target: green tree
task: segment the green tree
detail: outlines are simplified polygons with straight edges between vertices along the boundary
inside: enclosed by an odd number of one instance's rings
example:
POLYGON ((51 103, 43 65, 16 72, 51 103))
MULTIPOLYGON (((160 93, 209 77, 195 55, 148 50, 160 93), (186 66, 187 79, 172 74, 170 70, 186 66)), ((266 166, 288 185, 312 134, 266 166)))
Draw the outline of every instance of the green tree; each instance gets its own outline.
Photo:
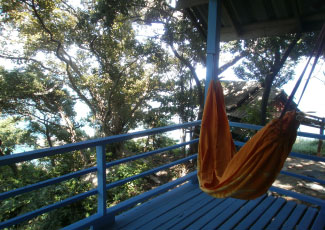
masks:
MULTIPOLYGON (((44 147, 52 147, 59 143, 70 143, 80 141, 85 134, 79 129, 80 125, 75 120, 76 113, 73 109, 74 105, 73 97, 69 94, 68 90, 64 89, 61 83, 52 76, 45 75, 38 69, 34 66, 28 66, 25 71, 14 70, 12 71, 7 71, 0 67, 0 86, 2 90, 0 97, 1 112, 4 114, 24 119, 31 133, 43 136, 46 141, 44 147)), ((89 157, 82 153, 81 156, 84 164, 89 163, 89 157)))
POLYGON ((265 125, 267 118, 267 111, 268 101, 272 85, 275 87, 280 87, 294 76, 295 71, 295 67, 302 57, 309 55, 312 49, 313 40, 315 33, 301 35, 301 34, 288 35, 279 37, 269 37, 238 41, 236 46, 230 50, 234 52, 245 50, 247 51, 247 55, 240 65, 235 68, 235 72, 238 77, 244 80, 255 80, 259 81, 264 89, 260 109, 260 124, 265 125))
MULTIPOLYGON (((147 8, 144 14, 138 21, 144 24, 157 23, 164 25, 164 33, 160 36, 156 36, 155 43, 164 44, 172 51, 173 56, 173 60, 171 63, 176 70, 178 80, 176 83, 179 87, 178 93, 182 94, 182 93, 186 94, 184 90, 186 90, 196 96, 194 98, 190 98, 191 103, 194 103, 195 107, 198 107, 197 119, 201 119, 204 105, 204 82, 201 82, 196 72, 196 66, 201 65, 206 66, 206 39, 197 29, 193 24, 188 16, 184 11, 173 8, 169 4, 170 1, 164 0, 155 0, 147 8), (191 87, 194 81, 195 86, 191 87), (196 92, 192 92, 194 88, 196 92)), ((241 52, 237 52, 233 59, 219 68, 219 73, 221 73, 231 66, 235 64, 246 55, 245 51, 241 52)), ((181 105, 178 109, 181 113, 179 113, 182 122, 187 122, 191 117, 190 113, 187 112, 189 116, 185 116, 186 113, 182 114, 183 110, 186 95, 184 98, 178 98, 182 100, 175 103, 181 105)), ((193 111, 193 105, 187 108, 193 111)), ((230 42, 228 46, 233 45, 230 42)))
MULTIPOLYGON (((47 142, 46 146, 50 146, 78 141, 86 137, 79 129, 84 123, 76 120, 75 104, 78 99, 89 107, 90 113, 87 122, 97 130, 96 136, 107 136, 126 132, 144 122, 149 128, 165 124, 163 118, 168 112, 161 110, 154 113, 153 102, 163 99, 166 88, 172 81, 163 79, 163 75, 170 71, 168 66, 169 58, 165 49, 149 40, 141 44, 136 40, 132 22, 127 19, 132 16, 130 11, 116 9, 109 22, 105 22, 107 12, 97 15, 96 8, 101 1, 85 1, 77 7, 69 5, 69 1, 30 0, 18 2, 2 1, 1 23, 3 35, 1 39, 0 57, 11 60, 17 64, 19 68, 12 70, 2 68, 0 85, 4 90, 0 94, 1 111, 3 115, 24 118, 28 129, 39 137, 42 135, 47 142)), ((18 171, 29 173, 18 178, 8 175, 10 170, 4 170, 2 180, 5 180, 7 190, 23 186, 29 183, 50 178, 83 168, 85 161, 81 160, 79 151, 38 160, 31 163, 22 163, 18 171)), ((80 178, 42 189, 39 195, 15 197, 0 204, 4 220, 15 216, 90 189, 95 185, 86 178, 80 178)), ((68 224, 93 213, 97 202, 91 199, 33 219, 27 228, 36 229, 50 228, 54 229, 68 224), (76 215, 70 216, 71 211, 76 215)), ((149 167, 150 163, 137 162, 129 167, 121 166, 118 170, 115 179, 136 173, 149 167)), ((109 146, 108 155, 111 160, 125 155, 128 146, 109 146)), ((156 135, 148 145, 147 150, 175 142, 163 136, 156 135)), ((131 186, 126 185, 125 189, 116 191, 112 199, 116 202, 120 201, 119 193, 124 198, 131 186)), ((147 189, 152 185, 140 182, 130 193, 141 192, 144 184, 147 189)), ((82 155, 88 156, 94 154, 93 150, 82 152, 82 155)), ((26 225, 17 227, 25 228, 26 225)))
POLYGON ((136 40, 131 21, 126 21, 124 7, 128 7, 128 4, 121 3, 121 14, 117 9, 115 15, 109 22, 99 19, 101 15, 107 19, 104 12, 95 13, 100 4, 108 4, 110 1, 86 2, 79 8, 74 8, 65 1, 24 1, 20 4, 6 3, 11 7, 6 7, 3 12, 5 16, 3 20, 8 28, 14 31, 19 31, 19 37, 23 47, 23 52, 15 51, 9 51, 8 47, 12 44, 13 40, 3 41, 2 57, 16 60, 20 62, 32 62, 45 70, 55 74, 62 84, 72 90, 74 95, 88 106, 91 112, 89 122, 97 131, 97 136, 107 136, 124 133, 135 127, 143 118, 152 98, 160 91, 161 85, 158 87, 163 70, 160 65, 162 57, 158 60, 160 64, 156 64, 158 54, 152 52, 156 48, 149 43, 141 44, 136 40), (40 60, 36 57, 41 54, 47 58, 40 60))

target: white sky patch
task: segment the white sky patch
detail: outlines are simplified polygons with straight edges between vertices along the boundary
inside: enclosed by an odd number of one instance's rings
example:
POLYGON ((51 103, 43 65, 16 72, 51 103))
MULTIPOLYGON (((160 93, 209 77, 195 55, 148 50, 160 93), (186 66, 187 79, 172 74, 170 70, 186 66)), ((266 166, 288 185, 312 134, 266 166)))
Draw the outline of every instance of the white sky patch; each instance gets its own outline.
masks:
MULTIPOLYGON (((320 61, 314 72, 313 77, 311 78, 306 90, 300 103, 298 107, 301 111, 306 112, 311 112, 310 114, 321 117, 325 117, 325 76, 324 61, 320 61)), ((137 35, 137 39, 142 42, 149 37, 164 33, 163 32, 163 25, 159 24, 154 24, 151 26, 136 26, 135 28, 137 35)), ((282 87, 287 94, 290 95, 292 90, 302 71, 304 67, 306 62, 306 58, 299 63, 296 67, 295 75, 293 80, 289 81, 282 87)), ((234 73, 233 68, 230 67, 219 76, 224 80, 241 81, 234 73)), ((200 80, 205 79, 206 77, 206 68, 201 65, 197 65, 196 70, 198 76, 200 80)), ((231 60, 233 56, 232 54, 223 53, 220 57, 219 61, 221 66, 231 60)), ((295 98, 295 102, 298 101, 307 78, 307 74, 306 74, 296 94, 295 98)), ((317 129, 305 126, 301 126, 300 131, 308 132, 319 133, 319 130, 317 129)), ((177 123, 175 119, 173 121, 177 123)), ((237 63, 240 64, 240 61, 237 63)))
MULTIPOLYGON (((75 120, 78 122, 79 122, 84 119, 90 114, 90 110, 88 106, 84 103, 79 100, 78 100, 75 105, 74 107, 77 115, 76 116, 75 120)), ((86 125, 82 127, 82 130, 91 138, 95 136, 95 130, 94 128, 89 126, 90 125, 86 125)))
POLYGON ((170 6, 175 8, 176 6, 176 0, 170 0, 169 3, 170 6))
MULTIPOLYGON (((315 69, 305 91, 300 103, 298 107, 301 111, 311 113, 309 114, 321 117, 325 117, 325 74, 324 76, 325 69, 324 60, 320 60, 315 69)), ((306 60, 301 61, 296 67, 295 78, 282 87, 288 95, 290 95, 296 83, 306 64, 306 60)), ((295 102, 298 102, 307 79, 309 72, 308 69, 295 95, 295 102)))
MULTIPOLYGON (((298 108, 302 111, 309 114, 320 117, 325 117, 325 60, 320 60, 316 67, 308 84, 304 94, 298 108)), ((282 88, 286 93, 288 95, 290 95, 296 83, 306 64, 307 58, 304 58, 296 67, 295 71, 295 75, 293 79, 287 82, 282 88)), ((239 81, 242 79, 237 78, 233 71, 231 67, 224 72, 219 76, 224 80, 239 81)), ((300 97, 302 91, 306 82, 309 71, 307 70, 305 75, 295 95, 294 101, 297 103, 300 97)), ((201 80, 206 78, 206 68, 200 65, 198 65, 196 69, 198 75, 201 80)), ((319 134, 320 130, 318 129, 306 126, 300 126, 299 131, 315 133, 319 134)), ((226 62, 224 61, 229 59, 229 56, 225 58, 222 55, 220 58, 220 66, 226 62)))
POLYGON ((150 25, 140 25, 133 23, 133 29, 135 30, 136 34, 136 39, 140 42, 144 42, 150 37, 159 36, 163 34, 164 30, 164 25, 160 23, 153 23, 150 25))
MULTIPOLYGON (((299 109, 305 112, 312 112, 311 114, 316 116, 325 117, 325 91, 324 60, 315 70, 314 74, 310 81, 299 107, 299 109)), ((133 28, 136 32, 136 37, 138 41, 143 42, 149 37, 158 36, 162 35, 164 31, 164 27, 163 24, 157 23, 153 23, 150 25, 141 25, 133 24, 133 28)), ((305 64, 305 59, 299 64, 297 65, 296 70, 295 79, 290 81, 282 87, 289 96, 305 64)), ((77 121, 87 117, 90 111, 88 107, 82 102, 78 101, 75 106, 77 114, 77 121)), ((239 80, 233 72, 232 68, 229 68, 220 75, 225 80, 239 80)), ((19 66, 14 64, 11 60, 1 59, 1 66, 6 66, 6 69, 12 69, 19 66)), ((206 75, 206 68, 200 65, 197 65, 196 71, 200 79, 205 79, 206 75)), ((232 58, 232 54, 222 54, 220 57, 220 66, 232 58)), ((296 95, 295 102, 299 99, 305 80, 301 84, 301 85, 296 95)), ((94 135, 94 130, 88 126, 84 128, 88 135, 94 135)), ((68 2, 75 7, 81 7, 80 1, 71 1, 68 2)), ((319 130, 315 129, 311 130, 311 129, 302 128, 301 130, 305 131, 319 133, 319 130)), ((169 4, 173 7, 177 6, 175 0, 171 0, 169 4)), ((37 59, 41 60, 47 55, 37 54, 37 59)), ((75 56, 76 49, 74 46, 70 51, 75 56)), ((177 118, 174 122, 179 123, 177 118)), ((18 34, 14 36, 18 38, 18 34)))

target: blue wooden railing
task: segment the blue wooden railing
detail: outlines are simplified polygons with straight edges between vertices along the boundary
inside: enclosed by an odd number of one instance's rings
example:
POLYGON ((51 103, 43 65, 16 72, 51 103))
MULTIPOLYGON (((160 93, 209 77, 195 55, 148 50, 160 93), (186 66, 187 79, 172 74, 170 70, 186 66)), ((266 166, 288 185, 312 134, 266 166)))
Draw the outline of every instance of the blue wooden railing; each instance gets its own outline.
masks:
MULTIPOLYGON (((48 156, 52 156, 58 154, 64 154, 72 151, 84 149, 92 147, 96 147, 96 153, 97 165, 92 167, 58 177, 36 183, 13 190, 4 192, 0 194, 0 201, 25 193, 29 192, 87 174, 97 172, 98 185, 97 188, 68 198, 66 199, 30 212, 18 216, 0 223, 0 229, 14 225, 67 205, 93 195, 97 195, 97 213, 91 216, 66 227, 66 229, 77 229, 89 227, 98 228, 103 224, 114 223, 115 214, 146 200, 153 196, 160 194, 180 184, 190 180, 196 181, 196 172, 192 172, 185 176, 127 200, 107 209, 106 204, 107 199, 106 195, 108 190, 126 183, 160 171, 196 158, 196 154, 181 159, 158 167, 127 178, 106 184, 106 169, 113 166, 167 151, 198 142, 198 139, 168 147, 163 148, 152 151, 139 154, 111 162, 105 162, 105 146, 108 144, 132 139, 175 130, 200 125, 200 121, 193 122, 131 133, 108 137, 60 146, 51 148, 38 150, 0 157, 0 167, 24 161, 28 161, 48 156)), ((301 194, 275 187, 271 187, 270 190, 279 193, 293 197, 319 206, 325 210, 325 201, 321 199, 301 194)), ((280 173, 290 176, 323 184, 325 184, 324 180, 314 178, 283 171, 280 173)), ((317 161, 325 162, 324 158, 292 152, 290 156, 317 161)), ((230 122, 230 126, 247 129, 260 130, 260 126, 230 122)), ((307 137, 325 140, 325 136, 301 132, 298 132, 298 136, 307 137)), ((243 146, 244 142, 236 142, 236 145, 243 146)))

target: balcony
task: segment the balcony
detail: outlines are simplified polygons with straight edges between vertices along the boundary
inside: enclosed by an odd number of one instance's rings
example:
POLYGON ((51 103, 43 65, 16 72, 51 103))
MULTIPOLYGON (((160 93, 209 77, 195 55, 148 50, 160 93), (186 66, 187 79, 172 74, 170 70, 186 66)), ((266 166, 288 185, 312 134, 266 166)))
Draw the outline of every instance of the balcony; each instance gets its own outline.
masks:
MULTIPOLYGON (((260 229, 264 228, 271 229, 325 229, 325 200, 276 187, 271 187, 270 192, 254 200, 248 201, 231 198, 219 199, 208 196, 199 189, 195 171, 184 176, 124 201, 114 206, 107 208, 107 195, 111 189, 132 181, 169 168, 176 165, 196 159, 197 155, 188 156, 178 160, 111 183, 107 183, 107 168, 120 164, 196 143, 198 139, 168 147, 146 152, 110 162, 105 162, 105 146, 108 144, 189 127, 200 125, 200 121, 158 128, 126 134, 108 137, 39 150, 6 156, 0 158, 0 167, 24 161, 29 161, 58 154, 66 154, 72 151, 96 147, 96 166, 88 168, 61 176, 32 184, 17 189, 4 192, 0 194, 0 202, 25 193, 36 193, 43 187, 57 185, 65 181, 92 173, 97 172, 97 188, 78 194, 61 201, 47 205, 35 210, 7 220, 0 223, 0 229, 11 227, 51 211, 84 199, 91 196, 97 196, 97 213, 63 228, 64 229, 199 229, 260 229), (281 195, 292 197, 305 203, 285 200, 281 195)), ((304 175, 300 175, 282 170, 281 174, 325 185, 325 181, 304 175)), ((325 158, 293 152, 289 156, 320 162, 325 162, 325 158)), ((230 122, 230 126, 245 129, 259 130, 260 126, 230 122)), ((325 136, 310 133, 298 132, 298 136, 324 140, 325 136)), ((235 142, 237 146, 242 146, 244 142, 235 142)))

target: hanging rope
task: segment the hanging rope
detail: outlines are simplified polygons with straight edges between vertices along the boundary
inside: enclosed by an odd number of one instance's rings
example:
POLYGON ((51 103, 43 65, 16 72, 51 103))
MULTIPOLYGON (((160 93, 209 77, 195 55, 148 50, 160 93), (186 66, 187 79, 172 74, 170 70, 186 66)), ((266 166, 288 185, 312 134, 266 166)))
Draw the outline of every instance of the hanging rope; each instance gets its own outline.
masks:
POLYGON ((295 85, 295 86, 290 95, 288 99, 282 112, 280 117, 283 117, 284 115, 288 110, 293 100, 295 94, 299 86, 314 55, 316 51, 316 53, 312 68, 311 69, 308 77, 304 87, 297 105, 299 105, 300 102, 313 72, 324 47, 325 39, 325 23, 324 23, 321 30, 319 35, 316 41, 316 44, 310 55, 306 64, 298 80, 295 85))
POLYGON ((325 24, 324 24, 314 49, 301 75, 296 84, 280 117, 273 120, 260 130, 236 153, 236 149, 232 137, 226 112, 222 87, 219 80, 218 82, 211 81, 207 95, 201 126, 198 160, 198 177, 200 188, 205 192, 215 197, 221 198, 230 196, 235 198, 244 199, 254 199, 266 192, 272 184, 280 171, 295 141, 299 124, 295 111, 287 112, 290 104, 305 73, 313 55, 315 55, 315 60, 302 94, 303 94, 323 48, 325 35, 325 24))
POLYGON ((300 102, 305 91, 310 79, 313 72, 315 68, 319 58, 324 48, 325 40, 325 23, 324 23, 321 36, 321 41, 317 50, 317 53, 312 67, 306 82, 305 84, 299 100, 297 104, 298 106, 300 102))

